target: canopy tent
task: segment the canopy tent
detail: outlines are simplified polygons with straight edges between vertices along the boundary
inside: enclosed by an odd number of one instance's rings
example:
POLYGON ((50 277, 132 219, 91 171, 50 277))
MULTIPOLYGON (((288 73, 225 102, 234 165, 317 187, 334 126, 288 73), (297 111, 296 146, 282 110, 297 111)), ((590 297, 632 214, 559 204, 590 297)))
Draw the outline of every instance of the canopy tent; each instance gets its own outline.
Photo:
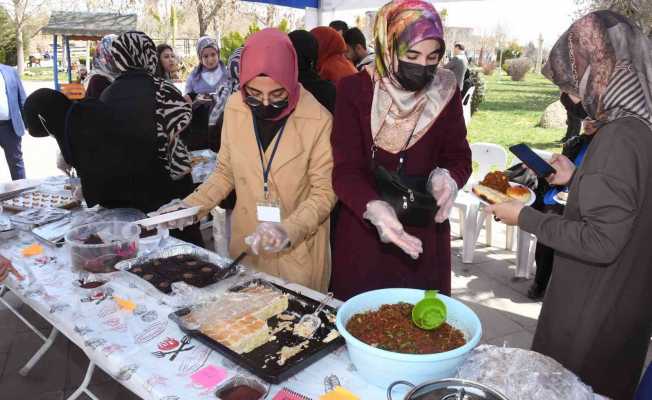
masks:
POLYGON ((51 15, 47 25, 41 29, 42 34, 53 34, 53 58, 54 80, 55 88, 59 91, 58 66, 57 58, 58 48, 58 35, 62 36, 62 43, 64 47, 67 64, 67 71, 69 83, 72 81, 72 75, 70 55, 70 46, 69 41, 74 40, 97 41, 107 34, 120 34, 131 30, 135 30, 137 26, 137 14, 99 13, 81 12, 55 11, 51 15))
MULTIPOLYGON (((305 24, 307 28, 325 24, 329 21, 324 21, 324 14, 339 11, 375 8, 379 8, 390 0, 244 0, 246 1, 270 4, 302 9, 306 10, 305 24)), ((430 0, 433 4, 469 1, 485 1, 483 0, 430 0)))

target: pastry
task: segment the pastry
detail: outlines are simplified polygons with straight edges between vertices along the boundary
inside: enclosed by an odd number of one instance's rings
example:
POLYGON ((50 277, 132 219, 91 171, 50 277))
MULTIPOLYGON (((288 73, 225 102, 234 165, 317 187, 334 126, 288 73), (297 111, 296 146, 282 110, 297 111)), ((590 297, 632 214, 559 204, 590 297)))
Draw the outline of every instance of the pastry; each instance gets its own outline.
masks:
POLYGON ((488 173, 485 177, 480 183, 485 186, 493 189, 501 193, 506 194, 507 190, 510 186, 509 184, 509 180, 503 172, 498 171, 488 173))
POLYGON ((529 189, 526 188, 522 186, 515 186, 507 189, 507 193, 506 194, 510 197, 521 202, 526 203, 530 200, 530 196, 531 196, 529 189))
POLYGON ((476 195, 485 201, 490 204, 497 204, 513 200, 512 198, 492 188, 486 186, 482 184, 477 184, 479 185, 474 186, 472 190, 476 195))
POLYGON ((203 333, 237 353, 240 354, 249 352, 266 343, 273 338, 266 320, 282 313, 288 308, 288 296, 270 287, 259 285, 255 285, 236 292, 229 292, 214 302, 192 311, 192 318, 197 321, 201 321, 200 329, 203 333))
POLYGON ((269 328, 266 322, 260 319, 255 318, 248 314, 247 316, 234 320, 227 321, 214 324, 205 324, 201 326, 201 331, 206 335, 216 341, 224 345, 233 351, 239 354, 247 353, 257 348, 266 343, 270 338, 269 328))

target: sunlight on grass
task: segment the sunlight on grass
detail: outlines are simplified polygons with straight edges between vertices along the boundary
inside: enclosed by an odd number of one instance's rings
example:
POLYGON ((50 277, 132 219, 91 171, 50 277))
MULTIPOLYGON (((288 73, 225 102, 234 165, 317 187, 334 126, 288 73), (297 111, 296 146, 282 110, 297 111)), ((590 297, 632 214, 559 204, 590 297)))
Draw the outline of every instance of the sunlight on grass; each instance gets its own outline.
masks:
POLYGON ((473 115, 469 128, 469 142, 486 142, 500 144, 506 148, 512 145, 520 143, 526 143, 534 148, 558 152, 561 148, 558 141, 565 135, 565 129, 544 129, 537 126, 545 108, 559 98, 559 89, 541 75, 529 74, 524 82, 512 82, 508 76, 502 76, 500 80, 495 76, 487 77, 487 90, 485 100, 480 106, 479 110, 473 115))

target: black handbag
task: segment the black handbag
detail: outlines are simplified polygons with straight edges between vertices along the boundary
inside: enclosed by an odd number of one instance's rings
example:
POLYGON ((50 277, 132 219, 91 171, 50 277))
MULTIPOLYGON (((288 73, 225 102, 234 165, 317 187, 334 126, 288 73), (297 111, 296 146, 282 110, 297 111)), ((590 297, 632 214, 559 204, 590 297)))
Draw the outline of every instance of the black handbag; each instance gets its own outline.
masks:
POLYGON ((402 171, 406 158, 406 149, 414 133, 413 131, 399 155, 399 164, 396 171, 390 171, 375 162, 375 155, 377 148, 374 141, 372 148, 372 166, 377 190, 382 200, 388 203, 395 211, 400 222, 406 226, 423 227, 431 225, 438 210, 436 199, 426 190, 428 176, 405 176, 402 171))

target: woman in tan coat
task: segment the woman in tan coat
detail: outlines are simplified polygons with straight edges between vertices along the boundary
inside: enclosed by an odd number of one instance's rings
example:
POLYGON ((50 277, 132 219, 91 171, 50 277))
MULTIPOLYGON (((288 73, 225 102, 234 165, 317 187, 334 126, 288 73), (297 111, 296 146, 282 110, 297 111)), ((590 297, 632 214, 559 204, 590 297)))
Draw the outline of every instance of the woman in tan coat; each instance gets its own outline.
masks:
MULTIPOLYGON (((298 82, 296 53, 287 35, 275 29, 265 29, 251 36, 244 47, 241 64, 241 92, 230 97, 225 109, 218 166, 208 180, 182 202, 162 208, 159 212, 168 212, 179 207, 202 206, 199 218, 204 216, 235 188, 237 200, 233 215, 230 254, 234 257, 249 249, 249 262, 262 271, 323 292, 327 290, 330 276, 329 215, 335 202, 331 181, 333 161, 330 140, 332 118, 329 112, 307 91, 298 82)), ((192 221, 175 221, 175 227, 192 221)))

